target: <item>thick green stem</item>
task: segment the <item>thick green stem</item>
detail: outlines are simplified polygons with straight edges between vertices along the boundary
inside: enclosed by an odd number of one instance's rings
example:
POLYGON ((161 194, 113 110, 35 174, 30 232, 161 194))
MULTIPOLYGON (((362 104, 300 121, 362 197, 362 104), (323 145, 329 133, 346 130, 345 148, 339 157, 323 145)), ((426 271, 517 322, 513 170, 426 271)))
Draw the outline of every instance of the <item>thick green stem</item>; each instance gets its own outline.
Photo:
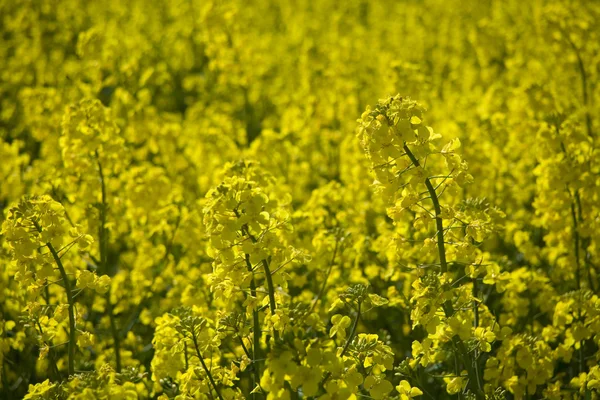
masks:
MULTIPOLYGON (((253 353, 252 358, 253 362, 252 366, 253 368, 254 386, 260 381, 260 375, 259 364, 254 361, 260 359, 260 347, 261 329, 258 311, 255 307, 253 310, 253 353)), ((253 275, 250 282, 250 291, 252 296, 256 299, 256 285, 253 275)), ((250 256, 247 254, 245 254, 245 260, 248 271, 252 274, 253 269, 250 260, 250 256)), ((257 397, 255 393, 255 398, 257 397)), ((241 339, 243 344, 243 340, 241 339)))
MULTIPOLYGON (((271 314, 274 316, 276 311, 275 293, 269 264, 267 260, 263 259, 261 262, 263 266, 264 271, 267 284, 271 314)), ((252 235, 250 233, 246 225, 242 226, 242 234, 248 236, 253 243, 257 243, 257 239, 252 235)), ((253 271, 249 258, 248 258, 246 262, 250 271, 253 271)), ((274 328, 274 336, 277 341, 279 337, 278 333, 274 328)), ((235 214, 239 219, 239 213, 234 210, 235 214)), ((250 257, 248 255, 245 256, 250 257)))
POLYGON ((223 399, 210 371, 207 367, 199 349, 195 332, 192 329, 192 338, 196 353, 214 389, 217 395, 220 400, 224 400, 223 399))
MULTIPOLYGON (((438 253, 440 264, 441 273, 446 273, 448 270, 444 239, 444 232, 443 221, 441 215, 441 208, 436 191, 428 176, 425 180, 425 185, 429 193, 434 208, 437 233, 436 232, 438 253)), ((482 390, 482 383, 473 366, 478 360, 472 360, 468 353, 466 346, 459 336, 455 335, 452 340, 463 360, 463 364, 467 370, 469 377, 469 385, 470 389, 475 395, 477 400, 483 400, 485 396, 482 390)), ((418 160, 411 151, 406 144, 403 145, 404 150, 414 166, 418 168, 421 166, 418 160)), ((447 318, 453 316, 455 312, 452 304, 450 299, 443 304, 444 312, 447 318)))
MULTIPOLYGON (((63 282, 67 297, 68 304, 69 324, 68 360, 68 371, 69 375, 73 375, 74 373, 75 351, 76 341, 76 325, 74 307, 74 302, 71 290, 71 285, 67 274, 60 258, 58 254, 51 243, 47 243, 46 245, 52 255, 54 260, 58 267, 63 282)), ((35 223, 37 229, 41 232, 41 229, 37 223, 35 223)))
POLYGON ((573 43, 569 40, 574 51, 578 62, 578 68, 581 76, 582 94, 584 106, 586 107, 585 113, 586 127, 588 136, 593 139, 592 124, 590 112, 589 107, 590 106, 589 101, 587 79, 587 75, 583 61, 580 54, 578 50, 573 43))
POLYGON ((361 314, 361 304, 359 301, 357 309, 357 313, 350 332, 343 349, 339 357, 342 357, 346 352, 348 348, 354 337, 361 314))
POLYGON ((587 79, 587 75, 583 61, 579 50, 575 44, 571 39, 569 34, 567 34, 564 30, 559 28, 564 37, 567 41, 569 45, 572 49, 576 57, 581 80, 583 102, 586 109, 585 112, 586 127, 588 136, 593 140, 594 136, 592 130, 592 126, 591 115, 589 109, 589 100, 587 79))
MULTIPOLYGON (((273 282, 268 261, 263 258, 262 263, 266 277, 266 280, 269 294, 269 299, 271 314, 273 317, 276 313, 276 309, 275 294, 273 282)), ((277 341, 279 337, 278 331, 274 329, 274 336, 277 341)))
MULTIPOLYGON (((434 207, 437 233, 437 244, 439 260, 442 273, 446 273, 448 269, 446 257, 444 238, 444 234, 443 221, 441 215, 441 208, 437 194, 428 176, 425 180, 425 184, 428 191, 434 207)), ((404 144, 404 150, 407 155, 415 167, 420 168, 420 163, 410 150, 406 144, 404 144)))
POLYGON ((244 337, 237 335, 238 339, 243 350, 247 357, 252 358, 252 356, 245 344, 243 338, 244 337))

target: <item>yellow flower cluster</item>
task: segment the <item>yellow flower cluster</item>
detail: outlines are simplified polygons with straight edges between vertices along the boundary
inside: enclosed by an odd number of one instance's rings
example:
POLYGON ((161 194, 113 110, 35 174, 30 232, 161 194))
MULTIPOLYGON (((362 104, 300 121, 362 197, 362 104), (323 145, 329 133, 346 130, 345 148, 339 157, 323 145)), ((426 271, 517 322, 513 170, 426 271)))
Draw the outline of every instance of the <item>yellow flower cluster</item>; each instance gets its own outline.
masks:
POLYGON ((600 4, 584 0, 429 1, 237 0, 96 0, 0 0, 0 397, 9 399, 338 400, 457 399, 461 400, 600 399, 600 42, 600 4))

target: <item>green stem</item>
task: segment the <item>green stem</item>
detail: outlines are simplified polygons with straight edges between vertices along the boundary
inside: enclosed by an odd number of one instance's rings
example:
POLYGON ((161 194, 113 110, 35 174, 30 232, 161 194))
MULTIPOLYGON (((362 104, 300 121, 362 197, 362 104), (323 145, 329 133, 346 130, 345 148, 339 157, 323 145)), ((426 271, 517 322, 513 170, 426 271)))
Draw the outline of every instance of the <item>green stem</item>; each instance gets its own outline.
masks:
POLYGON ((478 297, 478 291, 477 278, 473 278, 473 295, 474 299, 473 301, 474 321, 474 326, 476 329, 479 325, 479 318, 478 303, 475 299, 479 298, 478 297))
POLYGON ((347 339, 343 349, 339 357, 342 357, 346 352, 349 346, 352 341, 356 331, 358 323, 360 319, 361 313, 361 304, 359 301, 357 309, 357 314, 354 321, 349 335, 347 339))
MULTIPOLYGON (((49 346, 48 352, 48 356, 51 363, 51 368, 57 380, 61 380, 60 375, 54 356, 54 352, 53 348, 49 346)), ((39 320, 36 320, 36 323, 42 337, 43 339, 44 333, 43 329, 39 320)))
POLYGON ((243 350, 247 357, 252 358, 252 356, 249 351, 245 344, 243 339, 242 337, 238 335, 237 337, 238 337, 240 344, 243 350))
MULTIPOLYGON (((55 372, 57 380, 61 380, 62 379, 60 375, 60 373, 57 366, 54 350, 51 346, 49 352, 49 359, 51 360, 53 364, 53 368, 55 372)), ((49 306, 50 304, 50 299, 49 284, 45 285, 44 296, 47 305, 49 306)), ((42 329, 41 324, 37 321, 39 329, 43 337, 43 333, 42 329)))
POLYGON ((192 338, 196 353, 214 389, 217 395, 220 400, 224 400, 220 393, 216 384, 209 369, 208 369, 202 356, 199 349, 195 332, 192 329, 192 338))
MULTIPOLYGON (((276 309, 276 304, 274 294, 275 293, 269 264, 267 260, 263 259, 261 262, 265 273, 268 291, 271 314, 274 317, 276 309)), ((257 239, 250 233, 246 225, 242 226, 242 234, 248 236, 253 243, 257 243, 257 239)), ((247 257, 246 261, 249 271, 253 271, 248 255, 245 256, 247 257)), ((274 336, 277 341, 279 337, 278 333, 274 328, 274 336)), ((239 214, 236 209, 234 211, 235 215, 239 218, 239 214)))
MULTIPOLYGON (((576 278, 578 282, 577 285, 579 290, 581 284, 579 253, 580 244, 579 246, 580 239, 578 229, 579 224, 583 223, 583 214, 581 200, 578 189, 573 189, 574 195, 571 192, 567 184, 566 189, 570 196, 574 197, 571 202, 571 214, 573 223, 574 235, 574 240, 577 274, 576 278)), ((588 249, 590 240, 589 238, 585 238, 581 244, 585 252, 584 262, 587 273, 588 281, 590 287, 595 294, 596 291, 591 272, 591 268, 588 249)), ((562 140, 560 144, 564 155, 571 162, 573 162, 562 140)), ((556 135, 560 137, 560 127, 555 126, 556 135)))
POLYGON ((573 243, 575 256, 575 260, 576 274, 575 272, 576 280, 576 286, 577 290, 581 290, 581 279, 579 253, 579 242, 578 223, 576 215, 575 206, 572 202, 571 205, 571 212, 573 228, 573 243))
MULTIPOLYGON (((253 310, 253 358, 252 356, 253 364, 253 371, 254 386, 260 381, 260 375, 259 364, 254 361, 260 359, 260 346, 261 330, 258 311, 255 306, 253 310)), ((256 284, 253 275, 250 282, 250 291, 252 296, 256 299, 256 284)), ((250 260, 250 256, 247 254, 245 254, 245 260, 248 271, 252 274, 253 269, 250 260)), ((255 393, 254 398, 257 397, 255 393)), ((243 346, 243 339, 242 344, 243 346)))
MULTIPOLYGON (((252 379, 253 383, 252 388, 253 390, 260 381, 260 373, 258 367, 258 363, 253 362, 257 358, 256 354, 252 355, 246 346, 242 337, 238 335, 238 338, 242 348, 246 356, 252 360, 252 366, 251 366, 253 374, 252 375, 252 379)), ((259 398, 260 393, 253 393, 253 398, 259 398)))
POLYGON ((576 57, 579 71, 581 77, 581 81, 583 102, 586 108, 585 112, 586 126, 588 136, 593 139, 591 116, 589 110, 589 101, 587 79, 587 75, 584 63, 578 48, 567 33, 563 29, 559 27, 560 31, 567 42, 572 49, 576 57))
MULTIPOLYGON (((76 341, 76 326, 74 308, 74 301, 72 295, 69 279, 61 260, 58 254, 55 250, 52 244, 48 242, 46 245, 52 255, 54 260, 58 267, 62 279, 64 283, 64 287, 66 292, 68 304, 69 324, 68 360, 68 371, 69 375, 73 375, 74 373, 75 349, 76 341)), ((36 228, 41 232, 39 225, 35 221, 36 228)))
POLYGON ((586 127, 588 136, 593 139, 592 126, 591 117, 589 109, 589 100, 587 84, 587 75, 583 61, 579 52, 574 43, 570 40, 569 36, 564 36, 569 38, 569 42, 575 53, 578 63, 578 68, 581 76, 582 94, 584 106, 586 107, 585 113, 586 127))
MULTIPOLYGON (((479 318, 478 303, 476 299, 478 298, 478 291, 477 278, 473 278, 473 295, 474 299, 473 301, 474 323, 475 328, 479 327, 479 318)), ((481 383, 481 378, 479 368, 479 353, 477 349, 475 349, 474 354, 473 362, 474 366, 474 370, 480 390, 482 388, 481 383)))
MULTIPOLYGON (((430 195, 434 207, 437 233, 437 240, 438 254, 440 262, 441 272, 446 273, 448 269, 446 257, 444 238, 444 234, 443 221, 441 215, 441 208, 437 194, 428 176, 425 180, 425 185, 430 195)), ((404 149, 407 155, 415 167, 419 168, 420 164, 419 162, 410 150, 406 144, 404 144, 404 149)))
POLYGON ((187 344, 184 339, 184 352, 185 368, 186 372, 189 368, 189 361, 187 348, 187 344))
MULTIPOLYGON (((266 277, 269 295, 269 301, 270 305, 271 315, 274 316, 276 312, 276 305, 274 293, 274 287, 268 261, 263 258, 262 263, 266 277)), ((274 329, 274 336, 277 341, 279 338, 278 331, 274 329)))
MULTIPOLYGON (((580 305, 581 303, 581 269, 579 257, 579 244, 580 240, 578 232, 578 222, 575 209, 575 205, 572 201, 571 206, 571 211, 573 227, 573 243, 575 255, 576 263, 575 261, 576 273, 576 282, 579 298, 580 296, 580 305)), ((583 372, 584 368, 584 350, 583 352, 584 341, 582 340, 578 350, 579 359, 578 361, 579 373, 583 372)), ((581 307, 579 307, 578 318, 581 322, 582 318, 581 311, 581 307)))
MULTIPOLYGON (((443 221, 441 215, 441 208, 436 191, 428 176, 425 180, 425 185, 429 193, 434 208, 437 234, 437 246, 441 272, 445 274, 448 270, 444 239, 444 232, 443 221)), ((451 339, 459 352, 469 376, 469 383, 470 389, 476 396, 476 400, 482 400, 486 398, 481 389, 482 385, 478 376, 473 367, 475 360, 471 360, 465 345, 457 334, 451 339)), ((421 167, 420 163, 405 143, 403 147, 405 152, 415 167, 421 167)), ((455 312, 451 301, 447 300, 443 305, 444 312, 447 318, 453 316, 455 312)))

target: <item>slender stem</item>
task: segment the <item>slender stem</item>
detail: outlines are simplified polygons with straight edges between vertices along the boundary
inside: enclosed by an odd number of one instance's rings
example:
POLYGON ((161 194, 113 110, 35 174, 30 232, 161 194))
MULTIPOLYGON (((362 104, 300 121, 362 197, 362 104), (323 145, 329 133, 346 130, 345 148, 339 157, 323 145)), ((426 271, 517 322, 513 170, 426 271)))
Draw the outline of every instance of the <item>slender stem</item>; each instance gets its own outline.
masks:
MULTIPOLYGON (((454 372, 455 376, 460 376, 460 372, 458 356, 458 351, 455 351, 453 355, 454 363, 454 372)), ((463 400, 464 398, 463 393, 459 392, 458 395, 459 400, 463 400)))
POLYGON ((572 48, 576 56, 577 60, 578 68, 580 73, 581 79, 582 91, 583 103, 586 108, 585 112, 586 126, 588 136, 593 139, 592 126, 591 117, 589 109, 589 101, 587 79, 587 75, 581 54, 571 39, 569 35, 565 34, 563 35, 567 40, 569 44, 572 48))
MULTIPOLYGON (((268 261, 266 259, 262 259, 262 264, 265 272, 268 289, 269 294, 268 292, 271 314, 273 317, 276 312, 276 305, 274 293, 274 287, 268 261)), ((279 337, 278 331, 274 329, 274 336, 277 341, 279 337)))
MULTIPOLYGON (((271 314, 274 317, 276 310, 276 304, 274 294, 275 293, 269 263, 265 258, 261 261, 265 273, 268 291, 271 314)), ((251 239, 252 243, 256 243, 257 239, 252 235, 250 233, 246 225, 242 226, 242 234, 246 235, 251 239)), ((249 255, 245 255, 246 257, 246 261, 249 271, 253 271, 249 258, 249 255)), ((279 337, 278 333, 274 328, 274 336, 277 341, 279 337)), ((239 218, 239 214, 236 209, 234 211, 235 215, 239 218)))
POLYGON ((589 109, 588 93, 587 84, 587 76, 583 62, 581 57, 578 51, 576 51, 576 55, 578 60, 578 65, 580 72, 582 83, 582 87, 583 101, 586 108, 585 115, 587 132, 589 137, 593 138, 592 125, 591 117, 589 109))
MULTIPOLYGON (((247 357, 252 360, 252 366, 251 366, 253 374, 252 375, 252 389, 254 389, 260 380, 260 374, 258 368, 258 363, 255 363, 254 360, 257 359, 256 356, 253 357, 248 349, 245 344, 242 336, 238 335, 238 338, 242 348, 247 357)), ((260 393, 253 393, 253 398, 258 398, 260 395, 260 393)))
MULTIPOLYGON (((578 292, 580 299, 580 305, 581 303, 581 271, 579 249, 579 244, 580 240, 578 230, 578 222, 575 207, 575 205, 572 201, 571 206, 571 211, 573 227, 573 243, 575 255, 576 263, 575 261, 576 273, 576 283, 578 292)), ((583 349, 584 343, 583 339, 578 349, 579 357, 579 361, 578 365, 580 374, 584 369, 584 358, 583 349)), ((582 317, 581 312, 581 307, 579 307, 578 318, 581 322, 582 317)))
POLYGON ((248 349, 244 343, 244 342, 242 337, 238 335, 238 338, 244 352, 248 358, 250 358, 252 357, 248 349))
MULTIPOLYGON (((590 254, 588 250, 590 243, 590 236, 584 237, 581 241, 581 248, 584 250, 585 254, 583 258, 585 268, 587 273, 588 281, 591 290, 595 293, 596 289, 591 272, 590 258, 590 254)), ((583 224, 583 213, 582 209, 581 198, 579 194, 579 190, 575 189, 574 191, 575 201, 575 205, 576 205, 579 224, 583 224)))
POLYGON ((579 253, 579 242, 578 223, 575 210, 575 206, 572 202, 571 207, 571 212, 573 227, 573 242, 575 257, 575 265, 576 269, 575 273, 576 279, 576 286, 577 290, 581 290, 581 279, 579 253))
MULTIPOLYGON (((579 250, 580 246, 579 243, 580 239, 578 229, 579 224, 583 223, 583 214, 581 200, 578 189, 573 190, 574 194, 571 193, 568 184, 566 189, 570 196, 574 196, 574 200, 571 201, 571 214, 573 223, 574 235, 574 241, 577 273, 578 289, 580 288, 580 271, 579 250)), ((589 237, 583 239, 581 245, 585 251, 584 262, 586 268, 589 285, 593 292, 596 292, 591 272, 591 268, 588 249, 590 240, 589 237)), ((569 161, 573 162, 573 161, 566 148, 563 142, 561 141, 561 148, 565 156, 569 161)), ((560 137, 560 130, 559 126, 555 126, 556 135, 560 137)))
MULTIPOLYGON (((48 358, 49 356, 52 371, 55 375, 56 379, 60 380, 60 375, 54 356, 54 351, 52 347, 48 346, 49 347, 48 352, 48 358)), ((43 339, 44 333, 43 329, 39 320, 36 320, 36 323, 42 337, 43 339)))
POLYGON ((184 350, 185 368, 186 372, 189 368, 189 360, 188 355, 187 344, 185 340, 184 341, 184 350))
POLYGON ((207 367, 203 358, 200 352, 199 347, 197 341, 196 335, 194 330, 192 330, 192 338, 196 353, 209 379, 217 395, 220 400, 224 400, 223 399, 210 371, 207 367))
MULTIPOLYGON (((75 349, 76 341, 76 326, 74 308, 74 302, 71 291, 71 285, 67 274, 60 258, 58 254, 55 250, 52 244, 49 241, 46 245, 51 253, 55 262, 57 265, 62 278, 67 297, 68 304, 69 324, 68 360, 68 371, 69 375, 73 375, 74 373, 75 349)), ((38 224, 34 222, 37 228, 41 233, 41 229, 38 224)))
POLYGON ((343 349, 339 357, 343 356, 347 350, 354 337, 361 314, 361 304, 359 301, 357 309, 357 313, 350 332, 343 349))
MULTIPOLYGON (((254 385, 260 381, 260 373, 259 364, 254 361, 260 358, 260 345, 261 333, 262 333, 260 324, 258 311, 255 306, 253 310, 253 358, 252 356, 253 364, 253 373, 254 385)), ((250 282, 250 291, 252 296, 256 299, 256 284, 253 275, 250 282)), ((248 271, 252 274, 253 269, 250 260, 250 256, 247 254, 245 254, 245 260, 248 271)), ((255 398, 257 397, 255 393, 255 398)), ((242 344, 243 346, 243 339, 242 344)))
MULTIPOLYGON (((445 249, 443 221, 441 215, 441 208, 438 196, 428 176, 425 180, 425 185, 430 195, 433 204, 435 215, 437 234, 437 245, 440 264, 440 269, 442 273, 448 272, 448 266, 445 249)), ((456 335, 452 337, 452 341, 458 350, 462 357, 464 366, 467 370, 469 377, 469 385, 471 390, 476 396, 477 400, 483 400, 485 397, 481 388, 482 386, 479 377, 472 365, 477 361, 471 359, 466 346, 457 334, 456 335)), ((405 152, 415 167, 420 167, 420 163, 405 143, 403 147, 405 152)), ((446 317, 451 317, 455 313, 451 301, 447 300, 443 305, 443 309, 446 317)))
POLYGON ((105 184, 105 180, 102 165, 98 159, 97 162, 101 187, 101 206, 99 209, 100 215, 99 238, 99 248, 102 267, 106 269, 107 265, 107 248, 108 238, 106 234, 106 223, 107 197, 105 184))
MULTIPOLYGON (((437 194, 428 176, 425 180, 425 184, 430 195, 434 208, 437 233, 437 244, 441 270, 442 273, 446 273, 448 269, 445 250, 443 221, 441 215, 441 208, 437 194)), ((421 167, 419 162, 410 150, 406 144, 404 144, 404 150, 415 167, 421 167)))
MULTIPOLYGON (((49 349, 49 357, 51 360, 53 364, 53 368, 55 372, 57 379, 61 380, 62 379, 56 363, 56 360, 54 350, 51 346, 49 349)), ((46 302, 46 305, 50 306, 50 298, 49 285, 46 285, 44 292, 44 298, 46 302)), ((39 329, 43 336, 43 334, 41 324, 37 321, 39 329)))
MULTIPOLYGON (((477 300, 478 296, 478 292, 477 277, 473 279, 473 295, 474 299, 473 302, 474 322, 474 326, 476 329, 479 325, 479 311, 478 309, 479 305, 477 300)), ((479 353, 477 349, 475 349, 473 359, 474 369, 478 384, 480 389, 482 388, 481 383, 481 379, 478 360, 479 360, 479 353)))
POLYGON ((478 298, 478 291, 477 278, 473 278, 473 295, 474 299, 473 301, 474 321, 474 326, 476 329, 479 325, 479 318, 478 303, 476 299, 478 298))

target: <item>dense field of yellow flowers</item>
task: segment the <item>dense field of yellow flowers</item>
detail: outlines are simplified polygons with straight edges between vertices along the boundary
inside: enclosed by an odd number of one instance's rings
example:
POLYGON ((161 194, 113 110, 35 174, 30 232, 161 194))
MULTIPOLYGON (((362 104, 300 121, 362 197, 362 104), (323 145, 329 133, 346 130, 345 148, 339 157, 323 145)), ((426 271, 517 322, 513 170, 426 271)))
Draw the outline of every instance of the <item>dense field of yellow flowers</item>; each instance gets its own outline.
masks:
POLYGON ((289 400, 398 399, 600 399, 600 2, 593 0, 389 0, 227 0, 0 0, 0 399, 124 399, 289 400))

